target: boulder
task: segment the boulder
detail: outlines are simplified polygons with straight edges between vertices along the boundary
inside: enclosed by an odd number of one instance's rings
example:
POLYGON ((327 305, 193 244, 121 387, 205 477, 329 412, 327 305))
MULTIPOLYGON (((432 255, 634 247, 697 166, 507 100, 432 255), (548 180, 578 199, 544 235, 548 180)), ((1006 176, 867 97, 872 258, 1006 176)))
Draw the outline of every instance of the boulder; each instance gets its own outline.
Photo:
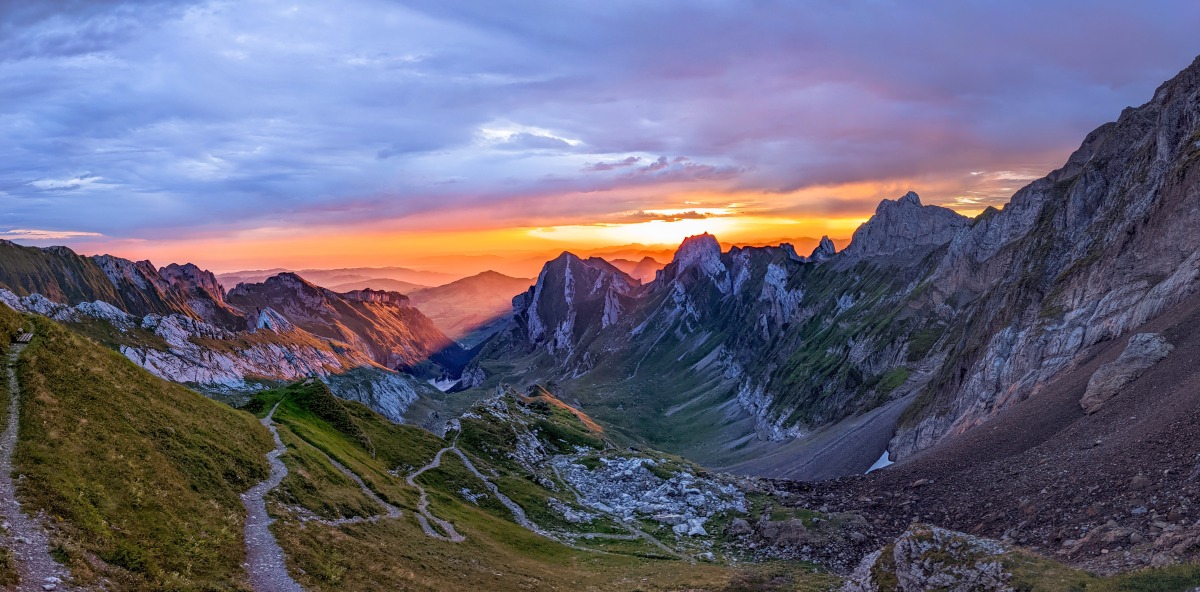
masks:
POLYGON ((1140 333, 1131 337, 1126 348, 1117 359, 1099 368, 1092 376, 1080 404, 1085 413, 1090 414, 1095 413, 1109 400, 1115 396, 1126 386, 1142 375, 1146 370, 1166 357, 1175 348, 1160 335, 1155 333, 1140 333))
POLYGON ((797 546, 809 542, 809 535, 808 530, 801 520, 793 518, 785 521, 763 521, 758 524, 757 532, 760 537, 774 546, 797 546))
POLYGON ((847 592, 879 592, 883 590, 894 590, 900 592, 920 592, 930 590, 941 590, 951 592, 1010 592, 1014 589, 1008 582, 1012 575, 1005 570, 999 558, 1008 550, 997 542, 927 525, 914 524, 892 544, 865 557, 844 585, 843 590, 847 592))

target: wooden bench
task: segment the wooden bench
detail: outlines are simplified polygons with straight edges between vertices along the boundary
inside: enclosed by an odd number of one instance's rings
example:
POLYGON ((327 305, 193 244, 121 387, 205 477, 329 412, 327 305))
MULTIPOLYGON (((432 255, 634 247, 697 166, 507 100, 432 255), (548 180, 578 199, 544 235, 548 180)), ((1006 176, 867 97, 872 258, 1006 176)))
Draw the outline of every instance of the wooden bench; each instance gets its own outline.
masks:
POLYGON ((19 344, 29 344, 34 334, 30 333, 22 333, 17 336, 14 341, 19 344))

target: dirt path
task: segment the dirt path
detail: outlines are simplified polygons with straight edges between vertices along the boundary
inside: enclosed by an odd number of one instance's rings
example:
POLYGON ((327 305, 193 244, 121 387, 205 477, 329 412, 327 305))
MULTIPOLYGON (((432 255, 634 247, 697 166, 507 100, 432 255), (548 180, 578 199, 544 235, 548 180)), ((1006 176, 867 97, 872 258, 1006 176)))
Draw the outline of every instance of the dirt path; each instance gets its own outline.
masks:
POLYGON ((454 447, 447 447, 438 451, 432 461, 411 474, 406 479, 408 485, 415 487, 419 490, 420 494, 416 517, 424 533, 430 537, 453 542, 462 542, 466 538, 455 530, 452 524, 434 516, 428 511, 429 503, 426 490, 414 481, 425 472, 436 468, 440 466, 443 455, 454 447), (442 534, 433 529, 430 523, 436 524, 447 534, 442 534))
POLYGON ((539 526, 528 519, 522 507, 500 492, 498 487, 480 472, 464 453, 454 445, 449 449, 458 456, 469 471, 482 481, 491 492, 512 514, 516 523, 530 531, 554 540, 558 540, 539 526))
POLYGON ((0 512, 4 516, 5 546, 11 550, 20 581, 17 590, 66 590, 70 588, 62 583, 69 577, 67 570, 50 556, 48 536, 41 526, 42 516, 31 517, 22 511, 16 497, 16 486, 13 476, 13 456, 18 438, 20 399, 20 390, 14 366, 25 344, 12 344, 6 364, 9 398, 8 419, 0 443, 0 512))
POLYGON ((272 521, 266 510, 265 495, 279 485, 288 472, 286 467, 279 458, 286 450, 271 419, 280 403, 276 403, 275 407, 260 421, 271 433, 276 447, 266 455, 271 468, 268 479, 258 484, 241 496, 247 511, 247 518, 245 527, 246 567, 251 586, 257 592, 303 592, 303 588, 288 574, 284 555, 269 527, 272 521))
POLYGON ((374 522, 384 518, 398 518, 402 516, 401 509, 380 498, 374 491, 370 489, 358 475, 329 456, 325 454, 326 459, 338 470, 357 484, 365 495, 385 510, 385 514, 366 517, 345 518, 333 521, 322 521, 333 525, 352 524, 363 522, 374 522))

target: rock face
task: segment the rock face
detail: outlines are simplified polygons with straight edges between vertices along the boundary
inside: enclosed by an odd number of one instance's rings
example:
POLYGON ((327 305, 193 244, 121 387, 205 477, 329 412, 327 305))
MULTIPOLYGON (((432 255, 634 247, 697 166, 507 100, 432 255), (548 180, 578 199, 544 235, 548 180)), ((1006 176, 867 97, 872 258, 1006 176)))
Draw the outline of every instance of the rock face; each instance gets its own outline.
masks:
POLYGON ((828 236, 823 235, 818 245, 807 259, 809 262, 820 263, 826 261, 833 257, 837 252, 834 244, 828 236))
POLYGON ((969 219, 949 209, 937 206, 923 206, 918 195, 911 191, 894 201, 885 200, 880 203, 873 217, 855 231, 851 243, 843 252, 839 264, 848 265, 868 258, 879 259, 898 257, 921 258, 931 250, 949 243, 960 229, 969 225, 969 219))
POLYGON ((842 589, 846 592, 923 592, 931 590, 942 590, 950 592, 1008 592, 1015 589, 1007 583, 1012 574, 1007 573, 999 559, 1007 550, 999 543, 939 528, 922 525, 913 525, 892 544, 865 557, 842 589))
POLYGON ((1160 335, 1152 333, 1140 333, 1131 337, 1126 348, 1116 360, 1101 367, 1092 376, 1080 404, 1084 411, 1089 414, 1098 411, 1104 403, 1119 393, 1121 389, 1139 377, 1148 369, 1167 357, 1175 348, 1160 335))
POLYGON ((1200 216, 1200 64, 1200 60, 1160 87, 1146 105, 1125 110, 1117 121, 1094 130, 1062 168, 1020 190, 1002 211, 987 212, 955 235, 928 284, 931 302, 955 302, 955 323, 962 327, 959 339, 948 343, 948 360, 931 382, 928 404, 909 412, 890 448, 894 456, 904 456, 985 421, 1021 399, 1035 396, 1085 348, 1129 331, 1200 289, 1200 233, 1194 232, 1200 216))
POLYGON ((572 357, 591 328, 605 329, 621 320, 628 305, 626 297, 639 288, 639 283, 603 259, 595 257, 583 260, 570 253, 563 253, 557 258, 545 264, 535 285, 513 300, 516 324, 520 333, 519 339, 528 346, 543 349, 549 353, 564 359, 566 363, 587 363, 572 357))

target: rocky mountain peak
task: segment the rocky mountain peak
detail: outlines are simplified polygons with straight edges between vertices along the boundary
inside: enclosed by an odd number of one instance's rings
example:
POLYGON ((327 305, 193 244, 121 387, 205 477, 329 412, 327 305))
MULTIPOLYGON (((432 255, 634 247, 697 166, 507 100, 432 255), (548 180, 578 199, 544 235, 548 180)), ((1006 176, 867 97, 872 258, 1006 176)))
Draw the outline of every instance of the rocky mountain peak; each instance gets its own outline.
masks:
POLYGON ((290 272, 283 272, 264 280, 263 285, 269 289, 274 290, 284 290, 293 291, 299 294, 306 294, 319 295, 326 291, 322 288, 306 280, 297 274, 290 272))
POLYGON ((918 195, 911 191, 895 200, 883 200, 877 208, 875 215, 856 230, 851 243, 843 252, 843 261, 851 264, 865 258, 889 258, 900 257, 911 260, 919 259, 933 249, 949 243, 959 230, 969 225, 969 219, 949 209, 940 206, 922 205, 918 195))
POLYGON ((99 255, 91 257, 117 289, 130 284, 140 290, 149 290, 153 288, 160 290, 166 290, 169 284, 163 281, 154 267, 149 261, 140 261, 136 262, 111 255, 99 255))
MULTIPOLYGON (((836 254, 836 247, 832 241, 828 236, 822 236, 818 245, 807 259, 808 261, 818 263, 828 260, 836 254)), ((909 195, 913 195, 916 199, 916 194, 910 192, 904 199, 909 195)))
POLYGON ((237 306, 248 312, 253 312, 266 303, 274 303, 289 302, 288 310, 281 310, 286 315, 292 310, 309 309, 310 311, 325 307, 328 303, 328 296, 336 294, 309 282, 297 274, 290 272, 283 272, 270 277, 259 283, 240 283, 227 293, 227 298, 231 305, 237 306))
POLYGON ((919 207, 922 206, 919 195, 916 192, 910 191, 898 199, 897 198, 896 203, 902 205, 914 205, 919 207))
MULTIPOLYGON (((225 296, 225 291, 212 272, 200 268, 193 263, 177 264, 173 263, 158 270, 158 274, 172 286, 195 286, 211 294, 219 296, 223 300, 225 296)), ((149 261, 143 263, 149 264, 149 261)))
POLYGON ((585 260, 565 251, 557 258, 545 264, 534 285, 526 292, 512 299, 518 322, 523 326, 524 339, 532 345, 544 345, 552 353, 574 351, 577 327, 586 327, 593 321, 604 328, 616 322, 622 315, 621 297, 637 289, 640 283, 604 259, 595 256, 585 260))
POLYGON ((714 278, 726 272, 726 268, 721 259, 721 247, 716 237, 706 232, 702 234, 689 237, 684 240, 676 251, 672 262, 669 266, 672 277, 678 277, 690 269, 698 269, 706 276, 714 278))

